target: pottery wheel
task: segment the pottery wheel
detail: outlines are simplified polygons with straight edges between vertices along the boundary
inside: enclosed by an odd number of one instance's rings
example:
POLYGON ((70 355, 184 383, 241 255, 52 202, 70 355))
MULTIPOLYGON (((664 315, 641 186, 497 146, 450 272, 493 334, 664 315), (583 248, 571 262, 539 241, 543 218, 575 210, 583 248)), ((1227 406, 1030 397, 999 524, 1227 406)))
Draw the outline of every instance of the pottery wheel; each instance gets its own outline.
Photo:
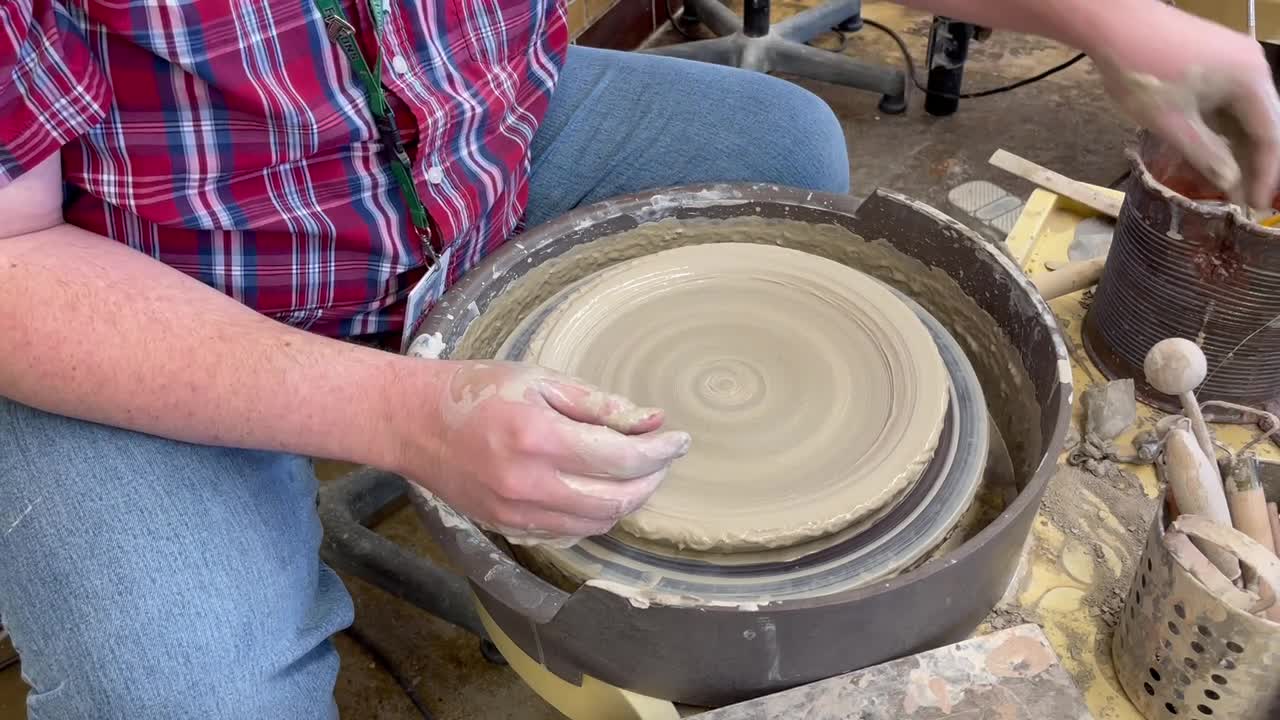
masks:
POLYGON ((893 576, 928 560, 954 533, 960 520, 972 510, 979 486, 1004 487, 1010 479, 1000 472, 1000 458, 1007 455, 999 433, 991 433, 985 398, 975 372, 959 344, 937 320, 907 296, 899 296, 929 329, 950 376, 950 401, 938 445, 920 480, 900 501, 885 512, 827 536, 788 547, 729 553, 694 551, 642 540, 617 529, 606 535, 587 538, 569 548, 534 546, 515 550, 522 563, 569 591, 585 584, 600 585, 640 603, 749 607, 786 599, 830 598, 893 576))
POLYGON ((726 243, 682 247, 646 256, 601 271, 546 302, 512 333, 499 356, 539 363, 668 412, 667 427, 687 430, 695 437, 692 452, 675 466, 651 501, 620 523, 620 532, 663 546, 728 553, 784 547, 826 536, 882 516, 914 487, 937 447, 950 396, 948 374, 933 338, 917 315, 894 292, 857 270, 807 253, 768 245, 726 243))

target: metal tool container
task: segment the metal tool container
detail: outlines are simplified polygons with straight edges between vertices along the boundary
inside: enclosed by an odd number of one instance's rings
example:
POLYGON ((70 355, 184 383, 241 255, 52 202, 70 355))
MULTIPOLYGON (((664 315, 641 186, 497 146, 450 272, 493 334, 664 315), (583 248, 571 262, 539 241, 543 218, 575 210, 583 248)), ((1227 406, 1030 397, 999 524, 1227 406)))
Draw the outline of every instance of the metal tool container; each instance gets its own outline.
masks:
MULTIPOLYGON (((1091 358, 1109 378, 1135 378, 1139 398, 1168 411, 1178 411, 1178 400, 1155 391, 1143 379, 1143 360, 1155 342, 1174 336, 1193 340, 1205 351, 1210 374, 1196 395, 1202 400, 1222 400, 1275 410, 1280 393, 1280 305, 1280 232, 1250 221, 1161 141, 1146 135, 1137 150, 1129 153, 1132 171, 1105 269, 1083 328, 1084 345, 1091 358)), ((1231 419, 1229 415, 1213 410, 1212 418, 1231 419)))
POLYGON ((1210 592, 1177 562, 1166 545, 1167 516, 1160 510, 1153 520, 1143 554, 1113 639, 1112 654, 1118 680, 1132 702, 1147 719, 1186 718, 1193 720, 1274 720, 1280 716, 1280 625, 1232 607, 1210 592))
POLYGON ((997 518, 959 546, 903 574, 832 595, 731 607, 683 602, 635 602, 591 583, 568 591, 521 566, 502 542, 430 498, 414 492, 415 506, 453 565, 468 578, 487 615, 528 655, 560 677, 576 685, 586 676, 647 695, 692 705, 721 706, 961 640, 971 633, 1008 587, 1047 483, 1056 470, 1072 404, 1070 361, 1054 315, 1017 267, 976 233, 928 206, 882 190, 860 205, 851 198, 766 186, 743 185, 682 188, 606 201, 527 232, 468 273, 429 314, 419 334, 444 357, 459 357, 460 345, 492 352, 505 336, 476 339, 487 312, 516 322, 546 297, 603 266, 683 243, 707 229, 722 242, 742 242, 732 223, 754 223, 757 238, 852 264, 913 297, 958 340, 982 383, 988 410, 1012 457, 1019 493, 997 518), (956 292, 927 298, 912 291, 927 283, 942 283, 956 292), (512 308, 509 298, 530 287, 537 289, 524 308, 512 308))

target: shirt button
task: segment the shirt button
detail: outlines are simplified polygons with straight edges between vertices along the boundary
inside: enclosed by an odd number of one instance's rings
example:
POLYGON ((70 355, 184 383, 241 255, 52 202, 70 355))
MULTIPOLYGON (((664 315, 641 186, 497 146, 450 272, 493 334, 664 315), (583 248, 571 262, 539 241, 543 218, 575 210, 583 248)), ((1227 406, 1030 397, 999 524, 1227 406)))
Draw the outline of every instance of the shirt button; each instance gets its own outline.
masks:
POLYGON ((394 72, 399 75, 404 75, 410 70, 407 62, 403 56, 397 55, 391 59, 391 65, 394 72))
POLYGON ((430 184, 441 184, 444 180, 444 170, 439 166, 431 166, 426 173, 426 178, 430 184))

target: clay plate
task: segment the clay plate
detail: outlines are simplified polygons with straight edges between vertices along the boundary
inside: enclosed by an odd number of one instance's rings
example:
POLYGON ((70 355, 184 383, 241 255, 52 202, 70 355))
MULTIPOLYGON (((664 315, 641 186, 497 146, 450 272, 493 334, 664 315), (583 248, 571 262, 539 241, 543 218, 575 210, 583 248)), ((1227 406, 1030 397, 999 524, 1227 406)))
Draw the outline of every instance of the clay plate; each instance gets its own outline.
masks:
POLYGON ((499 357, 536 362, 668 411, 667 427, 691 431, 695 445, 649 502, 619 525, 622 532, 653 542, 700 551, 732 552, 783 547, 829 535, 884 512, 914 486, 937 444, 949 396, 948 376, 936 346, 924 324, 892 291, 858 270, 804 252, 758 244, 725 243, 682 247, 641 257, 601 271, 547 301, 510 335, 499 357))

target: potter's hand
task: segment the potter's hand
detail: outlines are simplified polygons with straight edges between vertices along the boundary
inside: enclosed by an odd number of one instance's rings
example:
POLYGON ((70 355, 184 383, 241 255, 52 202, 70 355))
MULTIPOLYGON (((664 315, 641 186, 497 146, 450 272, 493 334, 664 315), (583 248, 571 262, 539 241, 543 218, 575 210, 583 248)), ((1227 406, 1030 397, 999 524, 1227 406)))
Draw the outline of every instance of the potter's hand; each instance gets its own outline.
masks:
POLYGON ((1103 75, 1106 88, 1135 122, 1152 130, 1176 147, 1191 165, 1231 197, 1260 208, 1270 208, 1280 175, 1280 102, 1260 46, 1246 35, 1154 1, 1128 17, 1109 16, 1108 27, 1100 28, 1092 55, 1103 75))
POLYGON ((656 432, 664 420, 659 410, 638 407, 628 400, 532 365, 491 362, 457 362, 446 378, 418 438, 407 451, 407 475, 471 518, 517 542, 554 542, 565 544, 608 531, 619 519, 639 508, 658 487, 671 463, 688 452, 690 437, 684 432, 656 432))

